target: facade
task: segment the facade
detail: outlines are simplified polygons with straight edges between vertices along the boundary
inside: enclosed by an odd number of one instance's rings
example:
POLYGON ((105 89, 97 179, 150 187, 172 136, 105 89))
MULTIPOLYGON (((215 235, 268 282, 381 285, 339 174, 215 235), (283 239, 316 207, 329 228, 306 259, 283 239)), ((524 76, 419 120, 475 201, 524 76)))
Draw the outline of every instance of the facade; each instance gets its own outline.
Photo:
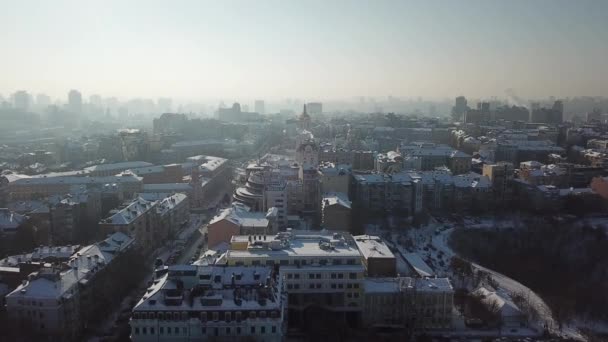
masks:
POLYGON ((349 165, 345 165, 329 163, 326 162, 321 164, 319 168, 319 173, 320 189, 321 193, 338 192, 348 195, 349 191, 350 183, 352 176, 352 170, 349 165))
POLYGON ((512 163, 504 162, 500 162, 496 164, 487 164, 483 166, 483 175, 488 177, 492 184, 495 200, 503 203, 511 199, 512 191, 512 182, 514 178, 514 169, 512 163))
POLYGON ((381 238, 375 236, 363 235, 353 237, 358 248, 361 254, 362 260, 366 268, 366 275, 369 277, 394 277, 397 275, 396 268, 396 260, 395 256, 381 238))
POLYGON ((97 234, 93 229, 101 218, 102 212, 102 205, 101 192, 97 191, 86 191, 72 193, 65 196, 57 203, 49 207, 51 234, 52 243, 66 244, 89 239, 97 234))
POLYGON ((336 320, 359 321, 363 307, 362 284, 366 270, 362 263, 360 253, 352 237, 347 234, 319 232, 298 232, 289 230, 273 236, 233 236, 230 249, 227 253, 225 261, 228 266, 253 266, 262 265, 278 267, 280 275, 284 282, 284 287, 288 295, 289 325, 313 329, 322 328, 321 326, 335 324, 336 320))
POLYGON ((453 289, 448 278, 428 278, 418 279, 406 277, 396 278, 369 278, 364 281, 365 311, 363 323, 367 328, 380 327, 396 327, 419 331, 430 330, 446 330, 452 328, 453 289))
POLYGON ((80 334, 93 309, 93 296, 100 293, 95 290, 95 284, 103 282, 106 277, 111 276, 108 271, 127 259, 122 257, 129 251, 133 244, 133 239, 121 233, 114 233, 101 242, 82 248, 66 262, 43 267, 38 271, 33 273, 19 286, 6 296, 6 309, 10 319, 23 329, 46 338, 53 338, 59 340, 76 340, 80 334))
POLYGON ((154 281, 142 299, 135 305, 130 323, 131 327, 131 339, 136 342, 159 341, 199 341, 203 340, 222 341, 260 341, 270 342, 283 340, 285 316, 285 302, 282 290, 282 279, 274 268, 266 266, 241 267, 235 266, 210 266, 176 265, 158 271, 154 281))
POLYGON ((208 245, 214 247, 221 243, 230 243, 232 236, 244 234, 259 235, 273 234, 277 232, 275 222, 277 213, 276 210, 271 210, 267 213, 249 211, 248 208, 237 205, 233 205, 232 207, 225 209, 217 216, 212 219, 208 225, 208 245))
POLYGON ((351 202, 347 199, 347 195, 343 193, 325 193, 322 198, 321 211, 321 224, 324 229, 339 231, 349 231, 352 229, 351 210, 351 202))
POLYGON ((419 159, 420 166, 421 166, 420 170, 425 171, 434 170, 435 168, 444 166, 449 168, 454 174, 468 173, 471 169, 471 156, 461 151, 456 150, 446 145, 430 143, 411 143, 409 144, 404 144, 399 147, 399 152, 406 158, 410 157, 419 159))
POLYGON ((139 196, 131 202, 124 208, 110 212, 109 216, 99 222, 100 230, 107 233, 116 232, 122 232, 134 238, 136 245, 145 252, 149 252, 155 247, 161 244, 168 237, 169 227, 161 225, 157 208, 158 201, 147 201, 139 196))

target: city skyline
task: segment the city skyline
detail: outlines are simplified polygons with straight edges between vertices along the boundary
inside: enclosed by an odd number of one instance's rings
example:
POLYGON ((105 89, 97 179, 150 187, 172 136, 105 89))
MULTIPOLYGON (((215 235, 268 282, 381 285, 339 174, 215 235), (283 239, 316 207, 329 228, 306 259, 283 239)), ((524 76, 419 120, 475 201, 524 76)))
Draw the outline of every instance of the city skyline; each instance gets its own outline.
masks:
POLYGON ((0 64, 0 94, 6 97, 23 88, 33 94, 44 93, 63 100, 70 89, 78 89, 86 98, 95 93, 127 98, 168 96, 177 99, 239 98, 272 100, 295 97, 310 100, 344 99, 359 96, 418 96, 437 98, 503 96, 506 88, 513 88, 524 98, 546 97, 599 96, 608 94, 607 73, 601 58, 607 54, 608 26, 601 17, 608 5, 601 1, 568 2, 564 1, 515 1, 506 3, 474 1, 413 3, 388 1, 376 2, 267 2, 251 3, 236 1, 215 3, 182 2, 177 5, 162 2, 94 3, 79 7, 77 2, 65 1, 46 3, 4 1, 0 27, 6 33, 4 62, 0 64))

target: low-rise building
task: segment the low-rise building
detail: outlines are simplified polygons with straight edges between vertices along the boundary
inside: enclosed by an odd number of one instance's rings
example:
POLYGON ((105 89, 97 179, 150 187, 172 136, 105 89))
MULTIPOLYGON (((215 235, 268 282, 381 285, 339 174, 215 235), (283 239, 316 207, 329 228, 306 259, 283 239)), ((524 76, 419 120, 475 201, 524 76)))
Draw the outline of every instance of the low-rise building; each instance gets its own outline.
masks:
POLYGON ((368 278, 363 282, 365 299, 364 304, 365 308, 363 319, 364 326, 369 328, 378 327, 396 327, 419 331, 428 330, 446 330, 452 327, 453 296, 454 290, 448 278, 424 278, 418 279, 406 277, 396 278, 368 278))
POLYGON ((396 276, 396 259, 394 255, 382 239, 376 236, 365 235, 353 236, 360 253, 367 272, 367 277, 392 277, 396 276))
POLYGON ((234 205, 223 210, 208 223, 208 245, 213 247, 223 242, 228 244, 233 236, 245 234, 250 235, 260 235, 273 234, 277 232, 275 223, 276 215, 276 210, 271 210, 267 213, 250 211, 249 208, 239 205, 234 205))

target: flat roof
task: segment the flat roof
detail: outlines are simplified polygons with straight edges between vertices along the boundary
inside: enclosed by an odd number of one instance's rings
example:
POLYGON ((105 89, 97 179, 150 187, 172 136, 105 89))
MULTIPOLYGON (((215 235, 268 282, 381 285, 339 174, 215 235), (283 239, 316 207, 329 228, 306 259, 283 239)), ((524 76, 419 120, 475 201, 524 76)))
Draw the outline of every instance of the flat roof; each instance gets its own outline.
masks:
POLYGON ((395 258, 394 254, 390 250, 381 238, 377 236, 365 235, 361 235, 357 236, 354 236, 355 242, 361 253, 365 259, 372 258, 395 258))

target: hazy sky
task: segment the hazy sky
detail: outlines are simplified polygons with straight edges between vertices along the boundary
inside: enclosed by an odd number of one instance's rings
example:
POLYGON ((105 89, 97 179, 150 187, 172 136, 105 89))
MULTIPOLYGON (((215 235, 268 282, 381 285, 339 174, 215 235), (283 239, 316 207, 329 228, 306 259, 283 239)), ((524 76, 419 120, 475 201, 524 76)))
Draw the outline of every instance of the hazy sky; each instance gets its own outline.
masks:
POLYGON ((336 0, 308 1, 283 0, 279 1, 152 1, 59 1, 0 0, 0 94, 7 95, 19 89, 65 97, 70 88, 80 89, 85 97, 94 93, 127 97, 149 97, 166 96, 195 99, 213 97, 273 98, 294 97, 313 99, 343 98, 357 95, 382 96, 502 96, 506 88, 514 88, 520 96, 608 95, 608 0, 529 1, 449 1, 377 1, 336 0))

